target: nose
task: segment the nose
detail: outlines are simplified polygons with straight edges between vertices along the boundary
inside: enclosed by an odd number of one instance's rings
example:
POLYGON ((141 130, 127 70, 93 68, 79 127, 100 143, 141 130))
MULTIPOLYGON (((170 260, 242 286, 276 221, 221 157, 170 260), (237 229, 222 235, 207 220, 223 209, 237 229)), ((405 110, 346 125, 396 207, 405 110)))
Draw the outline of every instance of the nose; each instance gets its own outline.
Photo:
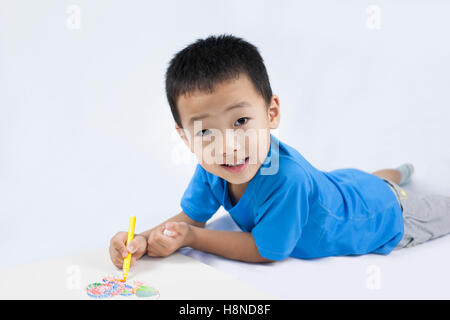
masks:
POLYGON ((236 151, 239 151, 241 148, 240 144, 237 138, 236 139, 236 134, 232 133, 230 134, 226 134, 225 137, 225 155, 230 153, 233 154, 235 150, 236 151))
POLYGON ((235 133, 225 134, 225 139, 223 157, 226 162, 232 162, 236 161, 235 156, 240 154, 242 147, 237 134, 235 133))

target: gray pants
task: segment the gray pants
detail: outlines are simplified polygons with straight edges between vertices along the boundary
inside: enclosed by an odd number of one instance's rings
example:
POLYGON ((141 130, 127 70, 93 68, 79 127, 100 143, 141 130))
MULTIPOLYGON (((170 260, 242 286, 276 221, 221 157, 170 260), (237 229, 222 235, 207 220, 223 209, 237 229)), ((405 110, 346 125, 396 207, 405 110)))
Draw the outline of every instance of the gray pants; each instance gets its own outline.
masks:
POLYGON ((419 195, 408 192, 408 194, 396 183, 388 179, 382 179, 390 186, 397 198, 403 211, 404 231, 403 237, 395 249, 410 247, 444 235, 450 233, 450 197, 441 195, 419 195))

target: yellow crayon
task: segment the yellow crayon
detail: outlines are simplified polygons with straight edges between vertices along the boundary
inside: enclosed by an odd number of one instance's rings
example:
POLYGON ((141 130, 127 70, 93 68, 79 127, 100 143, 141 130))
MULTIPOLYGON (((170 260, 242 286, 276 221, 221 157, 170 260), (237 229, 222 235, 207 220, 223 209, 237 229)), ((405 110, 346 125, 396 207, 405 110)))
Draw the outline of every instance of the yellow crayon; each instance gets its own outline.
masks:
MULTIPOLYGON (((135 218, 134 216, 130 218, 129 227, 128 231, 127 238, 126 246, 128 246, 131 241, 133 240, 134 236, 136 217, 135 218)), ((131 257, 131 253, 129 253, 127 257, 124 259, 123 266, 123 281, 126 281, 130 267, 131 257)))

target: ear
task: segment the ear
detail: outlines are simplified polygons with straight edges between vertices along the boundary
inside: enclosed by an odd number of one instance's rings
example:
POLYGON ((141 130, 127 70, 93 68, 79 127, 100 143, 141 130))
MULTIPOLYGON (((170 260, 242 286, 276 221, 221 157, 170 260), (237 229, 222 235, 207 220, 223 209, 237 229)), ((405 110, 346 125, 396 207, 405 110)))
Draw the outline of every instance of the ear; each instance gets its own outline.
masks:
POLYGON ((191 151, 193 153, 189 139, 189 132, 182 128, 181 128, 176 124, 175 123, 175 128, 177 132, 186 145, 191 151))
POLYGON ((270 105, 268 109, 268 115, 269 125, 270 129, 277 129, 279 125, 280 121, 280 104, 278 96, 274 95, 273 94, 270 105))

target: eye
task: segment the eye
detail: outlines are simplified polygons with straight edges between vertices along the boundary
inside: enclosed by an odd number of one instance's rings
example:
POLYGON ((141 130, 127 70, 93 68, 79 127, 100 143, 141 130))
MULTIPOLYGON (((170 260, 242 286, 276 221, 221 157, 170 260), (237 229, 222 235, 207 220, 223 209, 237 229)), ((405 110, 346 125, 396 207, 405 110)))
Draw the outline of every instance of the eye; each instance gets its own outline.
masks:
POLYGON ((205 132, 210 132, 210 130, 209 129, 205 129, 200 131, 195 135, 200 136, 205 136, 206 135, 205 132))
POLYGON ((239 122, 241 123, 237 126, 245 124, 248 122, 249 118, 247 117, 241 117, 243 118, 239 118, 235 123, 235 125, 238 121, 239 122))

